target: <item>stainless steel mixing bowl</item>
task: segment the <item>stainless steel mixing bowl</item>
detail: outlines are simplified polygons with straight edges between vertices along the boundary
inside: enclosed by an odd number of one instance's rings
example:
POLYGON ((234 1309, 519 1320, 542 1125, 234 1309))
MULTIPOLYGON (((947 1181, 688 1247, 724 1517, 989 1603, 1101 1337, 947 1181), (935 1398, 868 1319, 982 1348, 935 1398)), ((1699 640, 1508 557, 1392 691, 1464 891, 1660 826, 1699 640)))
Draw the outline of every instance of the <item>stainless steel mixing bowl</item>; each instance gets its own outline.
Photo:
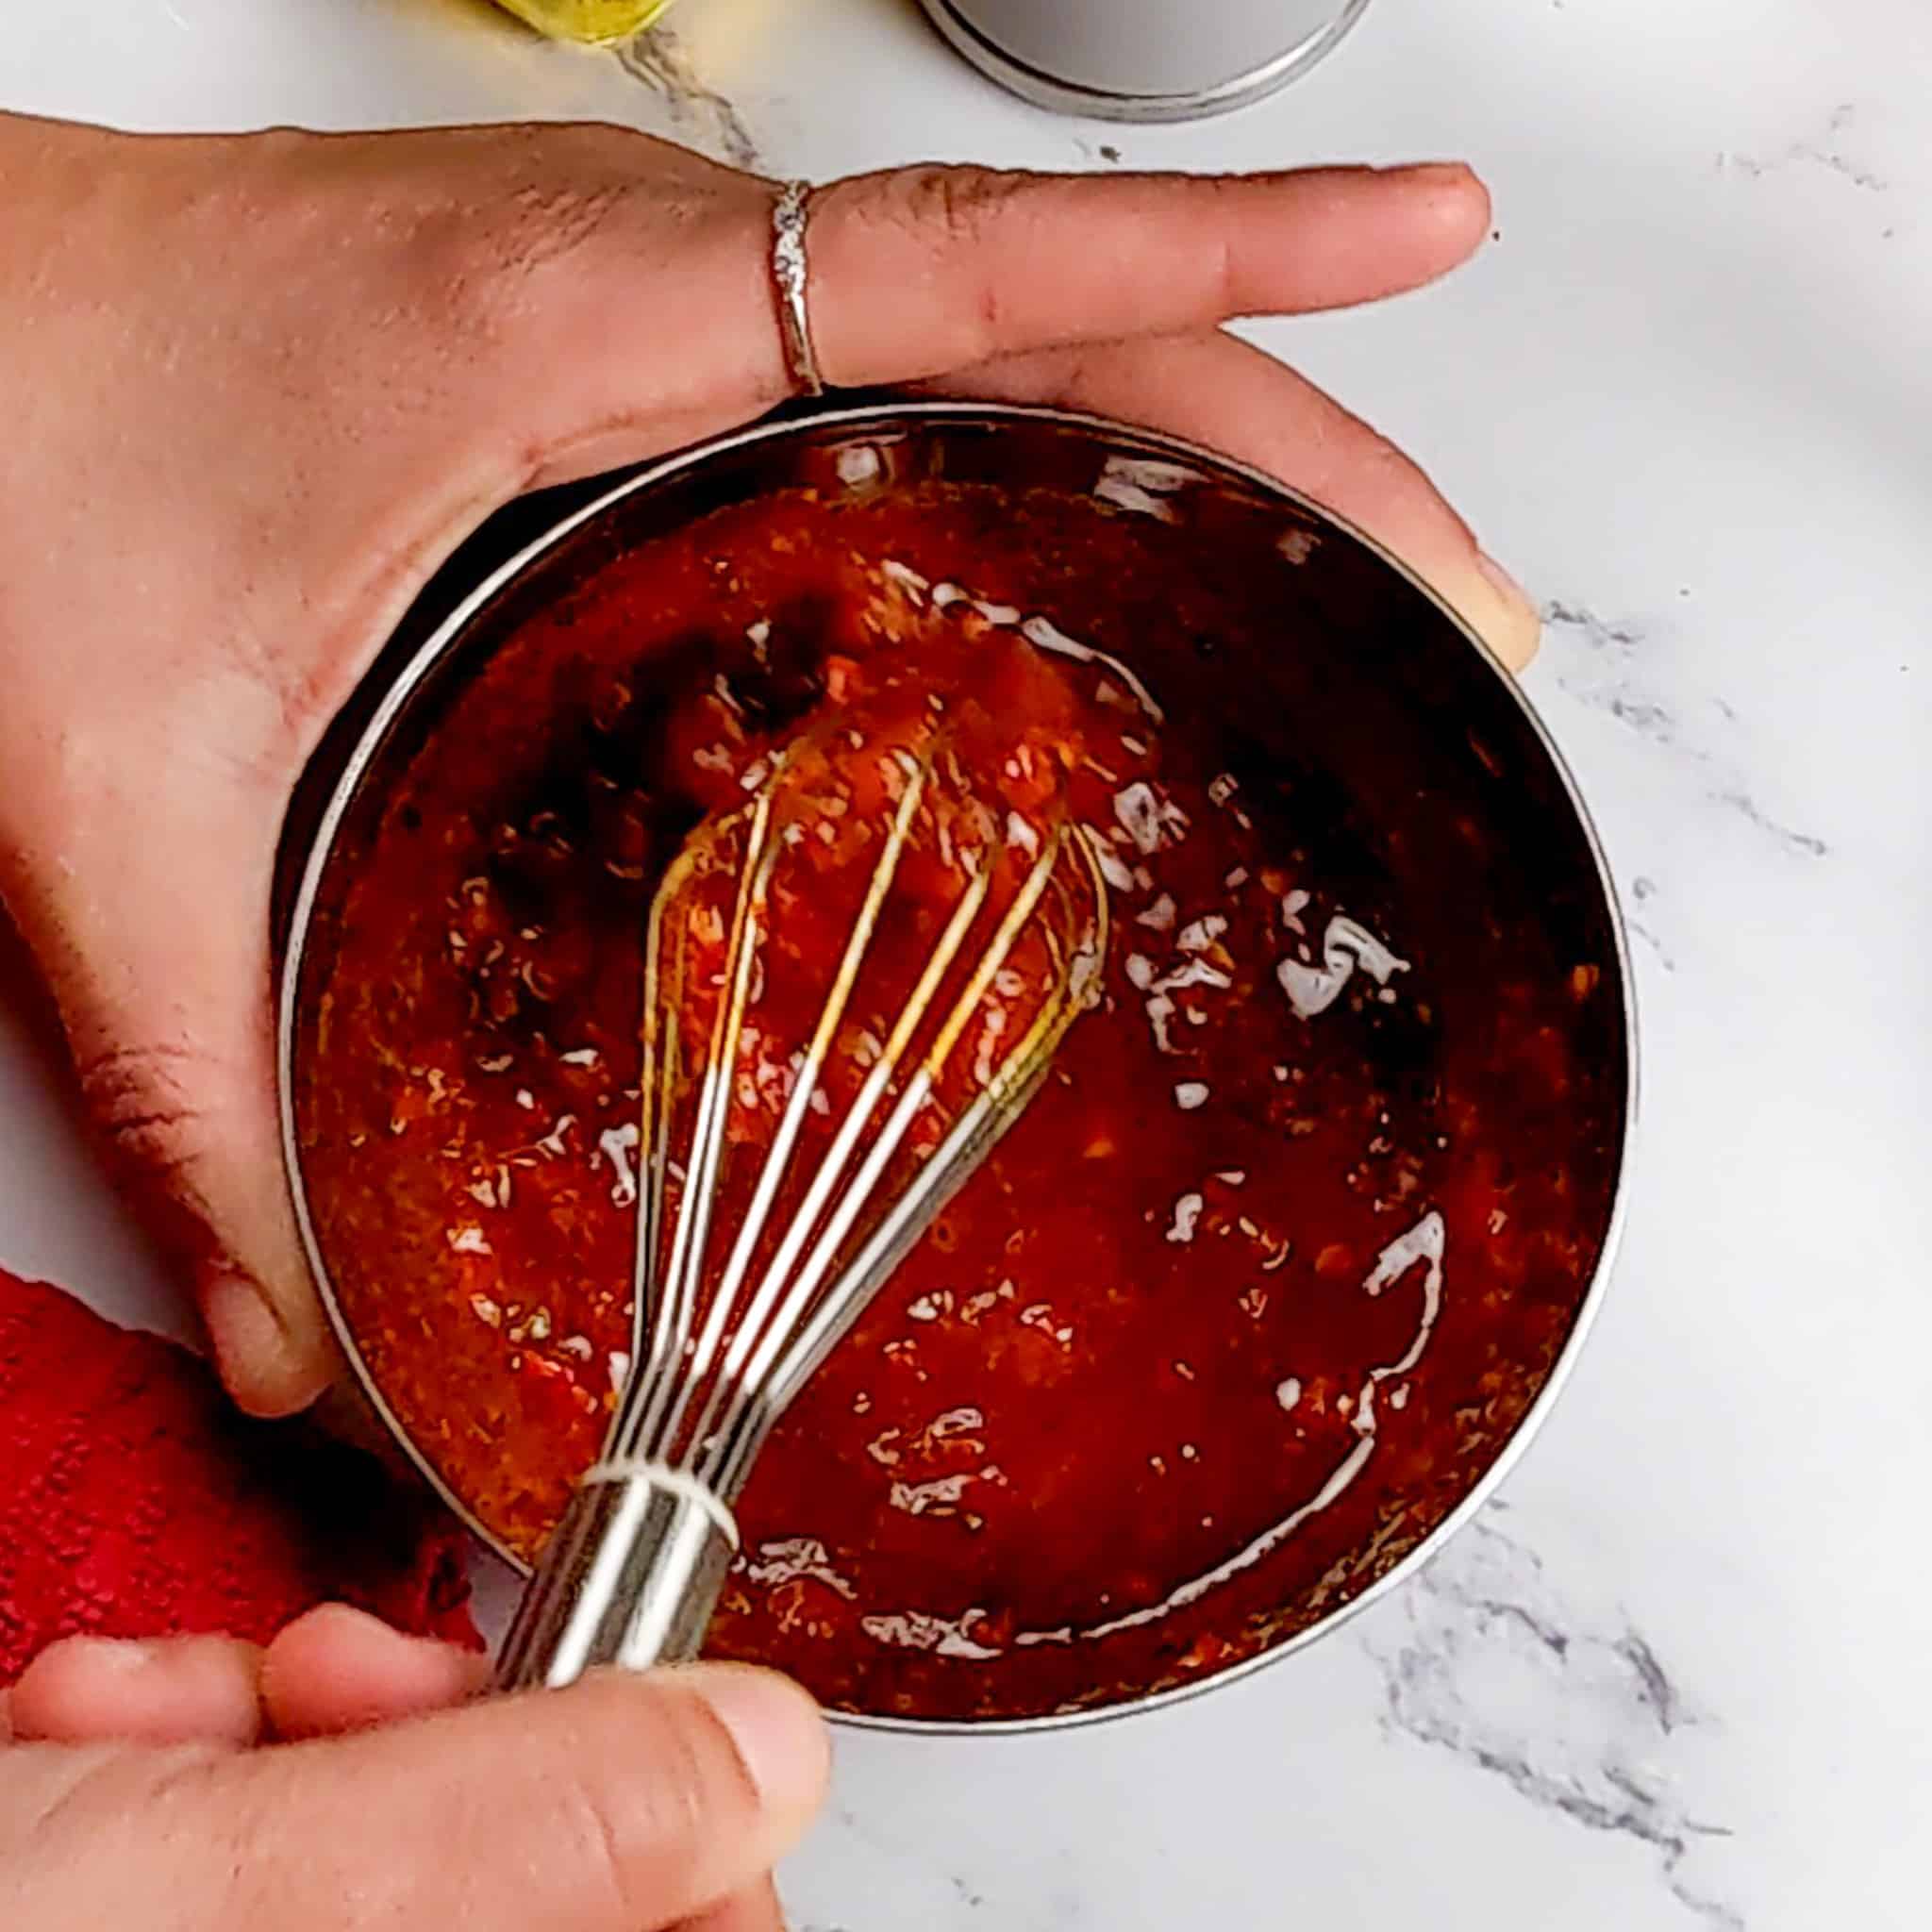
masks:
MULTIPOLYGON (((1501 860, 1493 889, 1532 906, 1558 958, 1596 960, 1604 980, 1591 1031, 1577 1038, 1603 1095, 1591 1257, 1565 1342, 1509 1439, 1469 1453, 1454 1471, 1453 1497, 1395 1522, 1319 1605, 1290 1604, 1223 1669, 1091 1709, 958 1725, 860 1713, 857 1721, 909 1729, 1035 1730, 1160 1705, 1209 1684, 1229 1682, 1307 1643, 1402 1582, 1478 1509, 1550 1411, 1599 1303, 1623 1212, 1623 1176, 1635 1102, 1635 1045, 1627 952, 1603 855, 1574 786, 1533 709, 1478 640, 1426 585, 1366 537, 1268 477, 1168 438, 1049 410, 897 402, 797 416, 730 435, 601 487, 571 508, 533 500, 458 560, 392 643, 311 769, 288 824, 276 907, 282 1103, 289 1181, 316 1283, 369 1398, 454 1510, 496 1543, 396 1420, 340 1306, 307 1191, 295 1104, 316 957, 325 949, 339 882, 354 869, 391 774, 433 727, 442 705, 520 624, 618 555, 709 510, 786 487, 891 489, 934 477, 1099 492, 1124 513, 1139 509, 1175 533, 1175 571, 1239 575, 1244 545, 1298 560, 1301 600, 1274 652, 1235 664, 1203 649, 1202 698, 1264 744, 1291 716, 1304 742, 1320 742, 1324 707, 1378 708, 1390 729, 1408 734, 1438 797, 1492 833, 1501 860)), ((1471 905, 1471 944, 1481 943, 1483 906, 1471 905)))

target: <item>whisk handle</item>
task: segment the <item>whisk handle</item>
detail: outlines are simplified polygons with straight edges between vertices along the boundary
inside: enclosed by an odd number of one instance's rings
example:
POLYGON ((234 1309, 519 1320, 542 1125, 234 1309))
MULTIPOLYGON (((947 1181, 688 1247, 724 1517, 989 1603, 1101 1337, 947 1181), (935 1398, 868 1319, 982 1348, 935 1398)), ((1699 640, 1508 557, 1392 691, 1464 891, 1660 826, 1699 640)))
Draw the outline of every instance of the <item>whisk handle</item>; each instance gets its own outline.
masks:
POLYGON ((644 1671, 655 1664, 686 1661, 697 1656, 737 1545, 735 1523, 722 1501, 688 1475, 653 1465, 595 1470, 580 1483, 525 1593, 500 1657, 494 1681, 503 1690, 565 1686, 600 1665, 644 1671))

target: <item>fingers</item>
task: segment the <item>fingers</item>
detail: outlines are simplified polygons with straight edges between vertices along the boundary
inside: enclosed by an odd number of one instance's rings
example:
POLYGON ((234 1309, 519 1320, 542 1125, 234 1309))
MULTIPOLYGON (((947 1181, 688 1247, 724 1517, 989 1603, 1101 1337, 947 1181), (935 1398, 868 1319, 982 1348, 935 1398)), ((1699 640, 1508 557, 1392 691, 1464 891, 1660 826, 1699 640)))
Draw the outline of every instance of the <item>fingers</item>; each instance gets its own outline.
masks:
POLYGON ((260 1663, 260 1703, 276 1737, 290 1740, 339 1733, 449 1707, 464 1701, 483 1687, 488 1675, 487 1659, 432 1641, 403 1635, 373 1617, 342 1605, 317 1607, 284 1629, 268 1648, 260 1663))
POLYGON ((947 394, 1062 406, 1114 417, 1204 443, 1271 473, 1361 527, 1413 568, 1474 627, 1506 666, 1518 671, 1533 657, 1541 629, 1537 612, 1520 588, 1481 551, 1468 527, 1409 458, 1300 375, 1263 352, 1218 330, 1192 335, 1086 347, 995 361, 932 386, 947 394))
POLYGON ((568 1932, 642 1932, 687 1924, 757 1886, 800 1836, 823 1795, 828 1758, 823 1724, 804 1692, 769 1674, 717 1665, 633 1676, 605 1675, 560 1691, 492 1700, 389 1728, 226 1760, 170 1796, 222 1822, 217 1847, 243 1847, 240 1871, 230 1849, 210 1864, 183 1816, 168 1842, 178 1864, 166 1877, 180 1921, 219 1932, 263 1923, 307 1932, 341 1923, 341 1901, 355 1897, 360 1924, 462 1924, 468 1932, 521 1932, 535 1924, 568 1932))
POLYGON ((24 1673, 9 1700, 12 1737, 19 1742, 207 1742, 246 1746, 266 1731, 283 1741, 330 1735, 452 1707, 474 1695, 487 1678, 487 1660, 437 1642, 405 1636, 365 1613, 339 1605, 322 1607, 289 1624, 266 1649, 225 1637, 207 1636, 138 1641, 77 1638, 51 1646, 24 1673))
POLYGON ((260 1653, 255 1646, 223 1637, 190 1637, 144 1643, 76 1637, 52 1646, 28 1666, 11 1693, 11 1724, 15 1741, 74 1743, 118 1740, 158 1745, 197 1741, 247 1745, 260 1730, 258 1685, 260 1653))
POLYGON ((1430 281, 1466 258, 1488 230, 1489 194, 1466 166, 1433 165, 1391 170, 1322 169, 1248 177, 1033 175, 954 168, 911 168, 834 184, 813 197, 808 236, 813 337, 826 380, 839 386, 914 381, 999 357, 1079 341, 1181 331, 1243 316, 1323 309, 1369 301, 1430 281))

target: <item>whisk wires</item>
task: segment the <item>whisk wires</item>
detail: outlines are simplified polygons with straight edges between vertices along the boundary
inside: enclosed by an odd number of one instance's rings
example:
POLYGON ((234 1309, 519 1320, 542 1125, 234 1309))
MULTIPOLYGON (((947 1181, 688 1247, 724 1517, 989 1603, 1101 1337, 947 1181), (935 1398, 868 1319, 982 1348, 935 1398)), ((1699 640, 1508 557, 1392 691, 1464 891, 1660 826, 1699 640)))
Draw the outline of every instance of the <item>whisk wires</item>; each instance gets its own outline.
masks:
POLYGON ((655 899, 647 933, 633 1372, 620 1403, 606 1457, 679 1471, 732 1500, 775 1419, 860 1315, 874 1292, 1027 1102, 1067 1027, 1091 997, 1107 940, 1107 897, 1094 857, 1063 817, 1034 832, 1026 861, 1003 906, 994 898, 995 844, 963 850, 952 841, 949 813, 972 793, 940 795, 939 744, 887 753, 898 781, 858 906, 801 1049, 735 1228, 717 1208, 730 1162, 758 1154, 745 1121, 747 1018, 765 992, 770 956, 778 870, 810 835, 830 841, 812 785, 813 745, 780 758, 744 809, 700 833, 675 863, 655 899), (841 1116, 825 1079, 882 929, 924 808, 958 890, 841 1116), (961 1071, 954 1062, 978 1016, 982 1040, 997 1040, 1009 1008, 988 1018, 994 989, 1038 993, 1022 1027, 995 1062, 984 1044, 963 1101, 950 1098, 961 1071), (727 923, 715 887, 736 873, 727 923), (1024 945, 1035 979, 1011 967, 1024 945), (723 940, 722 948, 694 946, 693 932, 723 940))

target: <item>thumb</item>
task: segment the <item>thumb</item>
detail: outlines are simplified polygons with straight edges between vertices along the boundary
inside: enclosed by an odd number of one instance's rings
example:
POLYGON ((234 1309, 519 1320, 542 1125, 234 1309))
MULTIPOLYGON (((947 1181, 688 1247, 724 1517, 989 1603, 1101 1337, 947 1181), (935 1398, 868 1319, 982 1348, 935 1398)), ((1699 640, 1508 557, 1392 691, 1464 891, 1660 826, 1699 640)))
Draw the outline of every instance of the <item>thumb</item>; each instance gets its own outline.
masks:
POLYGON ((132 797, 112 778, 90 793, 85 809, 24 811, 0 885, 58 1003, 87 1111, 113 1173, 195 1292, 225 1383, 245 1409, 277 1415, 307 1406, 334 1377, 339 1361, 302 1256, 279 1158, 267 914, 279 812, 267 790, 176 758, 144 796, 132 797))
POLYGON ((804 1691, 769 1674, 730 1666, 699 1666, 636 1676, 601 1675, 565 1690, 491 1701, 352 1737, 174 1763, 135 1792, 119 1774, 105 1782, 96 1812, 85 1788, 70 1794, 24 1845, 30 1898, 37 1870, 54 1924, 106 1924, 135 1917, 157 1932, 242 1932, 268 1924, 289 1932, 339 1932, 403 1924, 462 1925, 466 1932, 657 1932, 698 1919, 757 1886, 802 1833, 822 1797, 828 1761, 824 1725, 804 1691))

